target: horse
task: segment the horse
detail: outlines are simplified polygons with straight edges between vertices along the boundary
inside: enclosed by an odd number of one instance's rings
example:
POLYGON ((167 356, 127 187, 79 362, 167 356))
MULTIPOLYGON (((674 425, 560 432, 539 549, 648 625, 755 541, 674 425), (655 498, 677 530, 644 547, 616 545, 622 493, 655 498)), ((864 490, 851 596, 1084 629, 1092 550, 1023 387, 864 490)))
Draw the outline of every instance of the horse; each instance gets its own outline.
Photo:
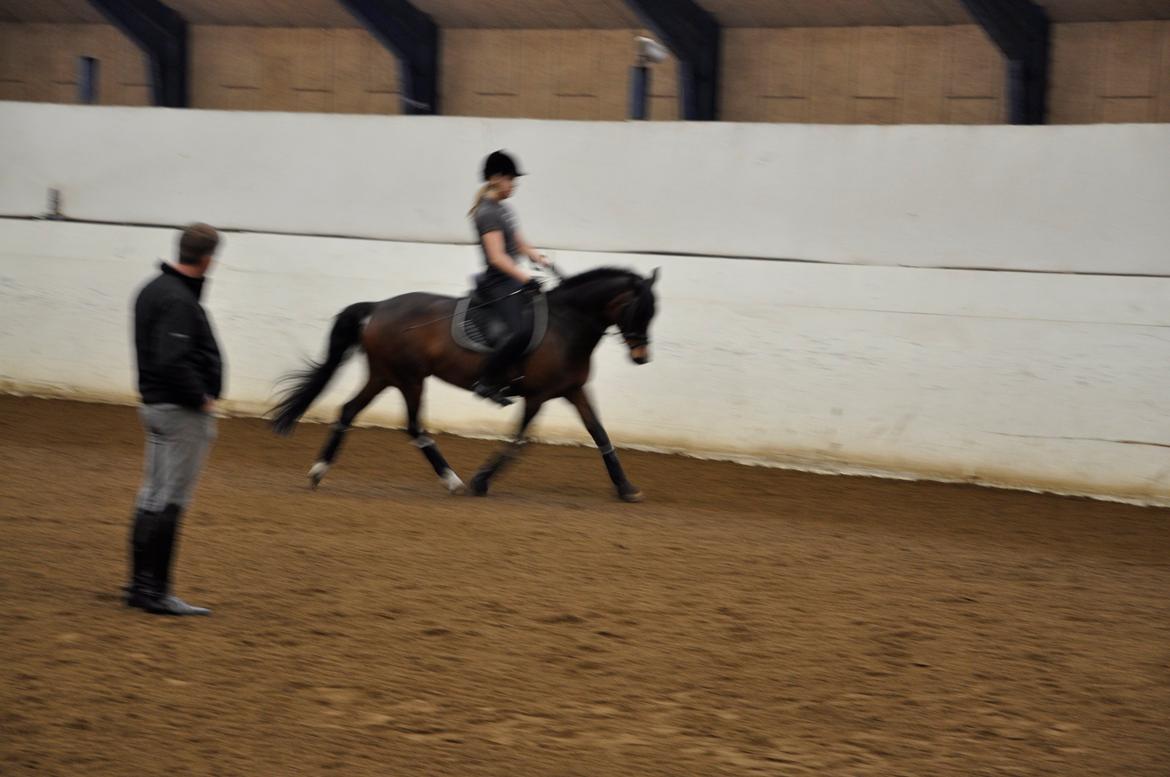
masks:
POLYGON ((344 406, 309 473, 310 487, 315 489, 333 465, 347 433, 358 415, 386 388, 397 388, 406 400, 407 433, 451 494, 487 495, 492 479, 522 451, 526 430, 546 403, 560 397, 572 404, 597 447, 619 499, 628 502, 642 502, 642 492, 629 481, 585 387, 590 377, 592 354, 607 331, 616 326, 635 365, 650 362, 649 328, 656 311, 655 285, 659 270, 646 277, 624 269, 600 268, 562 279, 560 284, 543 295, 547 303, 547 330, 542 340, 517 369, 509 395, 523 397, 524 405, 519 427, 512 438, 475 473, 469 489, 442 456, 434 440, 427 435, 420 422, 425 379, 432 376, 469 391, 481 373, 485 356, 456 343, 451 324, 460 301, 452 297, 419 292, 403 294, 380 302, 361 302, 346 307, 334 319, 325 359, 284 377, 288 386, 269 415, 272 430, 286 436, 328 384, 338 368, 358 347, 365 352, 368 366, 367 382, 344 406))

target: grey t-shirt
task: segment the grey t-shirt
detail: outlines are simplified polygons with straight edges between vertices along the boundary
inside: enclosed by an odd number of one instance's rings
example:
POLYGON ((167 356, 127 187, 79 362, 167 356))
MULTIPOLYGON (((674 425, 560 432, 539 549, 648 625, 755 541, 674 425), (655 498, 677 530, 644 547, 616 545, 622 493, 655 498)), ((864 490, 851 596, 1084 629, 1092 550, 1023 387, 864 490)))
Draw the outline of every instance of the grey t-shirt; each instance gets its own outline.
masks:
MULTIPOLYGON (((474 221, 478 236, 482 236, 493 231, 500 231, 503 235, 505 252, 514 259, 520 254, 516 240, 516 219, 511 209, 503 203, 486 198, 477 208, 474 214, 474 221)), ((489 266, 485 275, 485 281, 495 282, 508 277, 491 265, 481 241, 485 262, 489 266)))

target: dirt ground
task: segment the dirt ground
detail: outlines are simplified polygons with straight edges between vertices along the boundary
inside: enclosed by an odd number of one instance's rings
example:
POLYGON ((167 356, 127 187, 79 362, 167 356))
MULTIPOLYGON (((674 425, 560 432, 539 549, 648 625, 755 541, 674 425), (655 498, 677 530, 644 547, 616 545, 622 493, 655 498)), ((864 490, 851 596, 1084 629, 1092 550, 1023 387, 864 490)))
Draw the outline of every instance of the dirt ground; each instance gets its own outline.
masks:
MULTIPOLYGON (((128 520, 142 454, 134 409, 0 397, 0 775, 753 775, 1170 775, 1170 511, 970 487, 819 476, 627 452, 624 463, 649 500, 640 506, 615 502, 594 450, 534 447, 488 499, 448 497, 401 433, 358 429, 319 492, 307 491, 304 475, 326 428, 304 425, 291 441, 272 438, 258 421, 226 420, 185 527, 178 567, 179 594, 215 609, 211 619, 165 619, 126 609, 119 602, 128 520)), ((466 478, 493 444, 443 438, 444 452, 466 478)))

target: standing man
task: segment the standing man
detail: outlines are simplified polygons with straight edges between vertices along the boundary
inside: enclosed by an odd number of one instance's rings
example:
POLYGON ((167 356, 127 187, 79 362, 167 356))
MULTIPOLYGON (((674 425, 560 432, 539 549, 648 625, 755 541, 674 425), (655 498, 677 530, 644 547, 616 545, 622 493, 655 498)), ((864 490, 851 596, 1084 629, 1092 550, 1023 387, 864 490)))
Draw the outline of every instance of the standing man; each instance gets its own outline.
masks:
POLYGON ((160 274, 141 289, 134 306, 134 327, 139 389, 142 403, 139 412, 146 434, 144 481, 138 493, 130 540, 132 574, 125 598, 126 604, 156 615, 209 615, 210 609, 189 605, 171 593, 171 568, 181 515, 188 502, 216 430, 213 412, 222 389, 222 360, 208 316, 200 304, 203 286, 219 242, 219 234, 209 225, 198 223, 185 227, 179 239, 177 263, 162 263, 160 274))

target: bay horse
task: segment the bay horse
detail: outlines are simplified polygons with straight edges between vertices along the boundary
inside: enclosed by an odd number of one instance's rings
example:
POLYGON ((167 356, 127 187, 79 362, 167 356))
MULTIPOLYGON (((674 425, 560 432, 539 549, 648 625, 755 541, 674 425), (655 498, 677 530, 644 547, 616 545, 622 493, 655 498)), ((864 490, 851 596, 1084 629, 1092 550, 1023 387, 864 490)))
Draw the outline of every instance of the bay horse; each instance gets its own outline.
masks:
POLYGON ((285 377, 290 384, 270 415, 274 432, 287 436, 343 363, 358 346, 366 353, 368 367, 368 381, 343 408, 308 476, 315 489, 333 464, 344 439, 359 413, 387 387, 401 390, 407 408, 407 433, 451 493, 486 496, 493 477, 519 454, 525 442, 525 432, 546 402, 562 397, 573 405, 599 450, 618 497, 627 502, 642 501, 642 493, 626 477, 613 446, 594 409, 585 387, 590 377, 592 353, 609 328, 617 326, 633 362, 640 365, 650 361, 649 327, 657 309, 654 288, 659 270, 646 277, 624 269, 600 268, 566 278, 546 295, 548 318, 546 335, 520 367, 522 374, 510 393, 525 400, 521 421, 513 438, 475 473, 469 490, 441 454, 434 440, 425 433, 420 418, 425 378, 432 376, 469 391, 480 375, 485 356, 457 345, 451 331, 458 300, 452 297, 419 292, 408 293, 379 302, 362 302, 348 306, 335 317, 325 358, 285 377))

